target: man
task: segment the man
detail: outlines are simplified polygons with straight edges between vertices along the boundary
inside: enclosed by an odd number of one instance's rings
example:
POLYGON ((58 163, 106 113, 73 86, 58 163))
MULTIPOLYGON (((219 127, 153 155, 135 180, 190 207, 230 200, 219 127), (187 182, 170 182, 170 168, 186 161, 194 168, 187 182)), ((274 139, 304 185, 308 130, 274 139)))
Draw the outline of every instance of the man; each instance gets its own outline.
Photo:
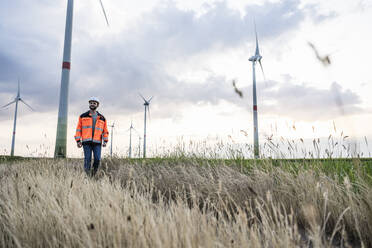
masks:
POLYGON ((105 117, 97 111, 96 111, 99 105, 99 101, 97 97, 93 97, 89 99, 89 106, 90 110, 80 115, 76 131, 75 138, 78 148, 83 147, 84 153, 84 167, 85 171, 88 175, 91 169, 91 165, 92 151, 94 156, 93 170, 91 174, 93 176, 95 175, 98 169, 100 161, 101 155, 101 145, 105 148, 108 141, 108 134, 107 123, 105 117))

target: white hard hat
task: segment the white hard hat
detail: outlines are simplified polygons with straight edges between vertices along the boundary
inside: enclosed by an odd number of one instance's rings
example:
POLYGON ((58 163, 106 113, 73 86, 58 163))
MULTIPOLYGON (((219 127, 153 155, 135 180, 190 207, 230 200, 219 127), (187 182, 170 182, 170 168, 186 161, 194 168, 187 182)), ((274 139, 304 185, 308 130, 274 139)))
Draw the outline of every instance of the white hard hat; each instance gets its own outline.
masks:
POLYGON ((93 101, 98 102, 96 103, 100 103, 98 98, 96 97, 91 97, 88 102, 93 101))

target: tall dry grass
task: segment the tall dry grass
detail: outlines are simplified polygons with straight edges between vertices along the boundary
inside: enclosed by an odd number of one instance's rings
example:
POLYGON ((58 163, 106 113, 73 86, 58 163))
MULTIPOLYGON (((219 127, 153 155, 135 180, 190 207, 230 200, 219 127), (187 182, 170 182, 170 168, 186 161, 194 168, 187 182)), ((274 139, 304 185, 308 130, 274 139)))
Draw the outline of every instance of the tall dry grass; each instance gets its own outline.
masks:
POLYGON ((112 159, 103 161, 100 172, 96 178, 87 178, 83 172, 81 160, 35 160, 0 164, 0 247, 311 247, 355 246, 368 247, 372 246, 372 196, 371 187, 361 179, 351 183, 346 176, 342 183, 321 173, 310 170, 299 170, 295 173, 273 166, 269 160, 259 166, 252 165, 249 171, 235 165, 226 166, 223 161, 217 163, 184 158, 185 159, 141 160, 135 161, 112 159))

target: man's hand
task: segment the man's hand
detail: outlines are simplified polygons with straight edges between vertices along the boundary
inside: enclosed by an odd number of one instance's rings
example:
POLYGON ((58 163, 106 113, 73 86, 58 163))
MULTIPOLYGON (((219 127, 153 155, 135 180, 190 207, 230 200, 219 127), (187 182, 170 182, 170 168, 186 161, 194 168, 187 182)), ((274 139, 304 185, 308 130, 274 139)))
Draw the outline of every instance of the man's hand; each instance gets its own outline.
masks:
POLYGON ((80 141, 78 142, 77 143, 77 147, 80 148, 82 147, 82 142, 80 141))
POLYGON ((103 142, 102 146, 105 147, 106 147, 107 143, 108 142, 103 142))

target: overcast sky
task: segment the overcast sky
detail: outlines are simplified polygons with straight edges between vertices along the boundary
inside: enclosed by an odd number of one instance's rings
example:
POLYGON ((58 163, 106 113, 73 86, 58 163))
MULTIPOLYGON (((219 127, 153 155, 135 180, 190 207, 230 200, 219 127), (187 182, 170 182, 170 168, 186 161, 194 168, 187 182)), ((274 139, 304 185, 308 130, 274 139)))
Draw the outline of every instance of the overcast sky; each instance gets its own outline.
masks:
MULTIPOLYGON (((275 136, 313 138, 314 134, 312 127, 316 127, 318 137, 327 137, 332 131, 334 121, 340 131, 356 137, 372 136, 372 101, 369 95, 372 90, 372 77, 370 73, 372 2, 365 0, 356 1, 284 0, 263 1, 231 0, 225 1, 203 0, 181 1, 141 0, 133 1, 103 0, 110 24, 107 28, 98 0, 75 1, 74 13, 69 105, 68 153, 74 157, 82 153, 75 146, 73 137, 78 115, 88 109, 87 101, 90 96, 97 96, 101 101, 100 111, 105 115, 111 125, 114 120, 117 127, 115 145, 117 152, 124 152, 128 143, 128 135, 125 131, 130 125, 130 120, 141 134, 143 127, 143 104, 138 92, 147 97, 154 96, 151 106, 151 121, 149 125, 149 145, 183 136, 198 138, 216 134, 222 138, 232 135, 241 142, 251 143, 253 139, 252 118, 252 65, 247 59, 254 54, 255 44, 253 20, 256 22, 266 80, 257 70, 259 127, 261 139, 273 134, 273 126, 280 127, 275 130, 275 136), (321 56, 330 54, 331 66, 325 66, 318 60, 308 42, 313 43, 321 56), (243 94, 243 99, 236 94, 232 86, 233 79, 243 94), (295 133, 288 130, 295 124, 297 128, 295 133), (242 136, 240 130, 246 130, 248 137, 242 136)), ((0 106, 4 105, 13 100, 17 89, 17 78, 21 79, 21 97, 37 111, 31 112, 21 103, 17 127, 16 154, 27 155, 31 149, 53 154, 56 130, 67 1, 33 0, 4 0, 0 9, 0 106)), ((13 105, 0 111, 0 153, 9 153, 14 111, 13 105)))

